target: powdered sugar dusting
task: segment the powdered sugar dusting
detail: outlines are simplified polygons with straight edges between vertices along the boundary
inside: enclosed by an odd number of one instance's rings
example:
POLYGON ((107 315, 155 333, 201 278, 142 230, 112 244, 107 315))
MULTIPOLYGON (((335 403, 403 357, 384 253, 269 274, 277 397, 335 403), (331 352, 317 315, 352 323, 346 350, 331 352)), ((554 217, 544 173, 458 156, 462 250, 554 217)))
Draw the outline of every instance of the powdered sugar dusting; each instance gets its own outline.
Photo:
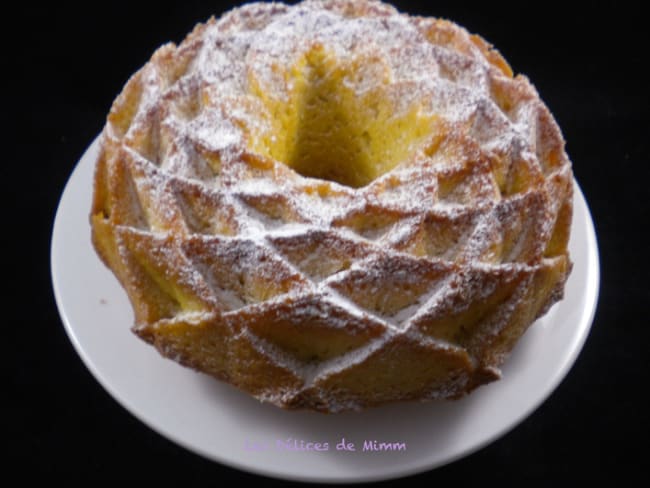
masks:
POLYGON ((337 357, 307 363, 245 326, 237 336, 273 363, 290 372, 301 385, 265 390, 257 396, 285 406, 299 400, 333 412, 365 404, 351 393, 327 395, 327 383, 393 347, 419 347, 456 355, 457 364, 471 358, 467 371, 449 376, 447 386, 421 393, 428 398, 455 396, 470 388, 473 369, 496 372, 504 354, 491 355, 470 334, 497 343, 512 324, 522 329, 519 307, 542 307, 527 295, 547 275, 562 285, 568 271, 567 251, 556 243, 570 207, 570 166, 559 130, 527 79, 511 75, 504 60, 460 28, 449 23, 399 14, 390 6, 374 1, 309 0, 291 7, 275 3, 251 3, 196 28, 178 47, 168 44, 159 49, 148 64, 134 76, 115 103, 103 135, 108 179, 103 215, 119 236, 116 248, 123 265, 150 260, 152 268, 176 265, 178 270, 160 275, 176 284, 161 284, 161 293, 179 296, 177 315, 154 319, 189 323, 230 321, 244 313, 257 317, 307 297, 319 297, 321 306, 304 306, 299 313, 320 321, 324 310, 331 310, 331 325, 356 346, 337 357), (264 134, 277 141, 273 120, 263 98, 288 102, 297 82, 292 72, 315 46, 324 47, 332 58, 357 70, 340 81, 360 100, 380 85, 398 117, 415 107, 436 123, 409 148, 408 156, 394 168, 359 189, 301 175, 286 164, 256 150, 256 141, 264 134), (198 306, 188 311, 181 302, 195 290, 198 306), (466 322, 460 329, 448 325, 445 317, 459 316, 466 322), (121 196, 111 188, 130 188, 131 196, 121 196), (369 334, 361 346, 354 342, 363 333, 369 334), (350 323, 368 325, 351 331, 350 323))

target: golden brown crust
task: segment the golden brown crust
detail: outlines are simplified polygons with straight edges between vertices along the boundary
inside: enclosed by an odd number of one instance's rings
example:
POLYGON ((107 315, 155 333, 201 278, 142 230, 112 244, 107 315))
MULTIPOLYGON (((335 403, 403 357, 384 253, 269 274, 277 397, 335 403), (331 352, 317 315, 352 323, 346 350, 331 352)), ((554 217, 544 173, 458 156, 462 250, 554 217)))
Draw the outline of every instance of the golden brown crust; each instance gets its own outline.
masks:
MULTIPOLYGON (((308 408, 326 412, 357 409, 392 401, 459 397, 500 376, 498 368, 526 329, 561 297, 571 267, 568 248, 572 209, 572 174, 560 130, 526 77, 514 75, 504 58, 487 42, 447 20, 408 17, 377 1, 310 0, 292 8, 281 4, 251 4, 197 26, 179 46, 165 45, 131 78, 109 112, 96 169, 91 217, 93 246, 127 292, 135 313, 135 332, 169 358, 230 383, 263 400, 288 408, 308 408), (386 131, 337 108, 327 115, 348 124, 362 136, 335 154, 345 155, 375 145, 386 158, 394 154, 383 138, 413 137, 405 157, 376 175, 348 175, 339 182, 310 177, 274 155, 297 153, 283 147, 265 150, 271 140, 292 141, 273 124, 283 116, 284 131, 301 133, 294 120, 303 120, 312 135, 318 132, 319 114, 307 113, 304 103, 291 115, 294 92, 303 77, 339 91, 336 75, 346 82, 336 97, 373 105, 378 117, 390 108, 386 131)), ((331 94, 307 89, 303 98, 312 104, 331 94)))

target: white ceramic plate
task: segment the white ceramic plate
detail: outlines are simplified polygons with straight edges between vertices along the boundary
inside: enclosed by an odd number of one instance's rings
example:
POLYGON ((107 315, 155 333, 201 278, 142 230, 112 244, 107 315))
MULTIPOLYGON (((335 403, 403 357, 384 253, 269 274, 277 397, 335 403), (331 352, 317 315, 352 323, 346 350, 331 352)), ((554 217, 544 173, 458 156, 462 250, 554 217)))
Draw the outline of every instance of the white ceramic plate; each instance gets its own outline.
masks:
POLYGON ((575 266, 566 286, 566 297, 531 328, 517 346, 503 370, 503 379, 475 391, 460 401, 419 404, 395 404, 363 412, 334 415, 286 411, 259 402, 229 386, 167 360, 130 332, 132 313, 127 297, 109 270, 105 268, 92 249, 88 216, 91 202, 93 168, 98 150, 97 139, 80 160, 63 193, 55 220, 51 252, 52 275, 57 303, 68 335, 86 366, 118 402, 151 428, 179 444, 210 459, 240 469, 269 476, 306 481, 357 482, 400 477, 441 466, 477 450, 506 433, 535 410, 550 395, 571 368, 590 330, 599 289, 599 260, 593 224, 584 198, 576 183, 574 218, 570 249, 575 266), (363 450, 365 441, 387 444, 400 450, 363 450), (356 447, 356 451, 336 449, 342 438, 356 447), (311 443, 327 443, 328 451, 313 451, 311 443), (287 444, 304 450, 286 449, 287 444))

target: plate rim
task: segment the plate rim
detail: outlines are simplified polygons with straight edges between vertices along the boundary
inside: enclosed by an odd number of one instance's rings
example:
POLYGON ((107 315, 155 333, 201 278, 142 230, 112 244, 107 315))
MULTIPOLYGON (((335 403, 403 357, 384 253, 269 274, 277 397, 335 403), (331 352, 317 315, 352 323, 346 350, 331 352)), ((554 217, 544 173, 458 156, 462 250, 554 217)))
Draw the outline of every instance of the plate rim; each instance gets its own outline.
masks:
POLYGON ((80 342, 64 306, 59 278, 58 247, 57 235, 61 225, 63 203, 69 196, 83 163, 99 151, 101 135, 97 135, 85 150, 72 170, 59 199, 51 232, 50 253, 50 273, 57 310, 69 340, 85 366, 96 380, 122 408, 149 428, 169 441, 212 462, 242 471, 276 479, 306 482, 339 484, 344 483, 361 483, 395 479, 430 471, 469 456, 509 433, 535 412, 557 389, 567 376, 582 351, 594 321, 599 297, 601 276, 598 241, 592 215, 587 201, 575 177, 573 177, 574 199, 574 212, 577 195, 584 207, 585 236, 587 253, 583 260, 591 265, 588 270, 590 278, 585 285, 585 307, 580 310, 580 321, 573 327, 580 328, 581 332, 561 366, 556 371, 551 382, 536 400, 520 412, 505 428, 497 429, 485 438, 469 447, 443 459, 425 464, 394 469, 388 474, 367 475, 354 478, 318 475, 308 476, 290 473, 280 469, 274 470, 223 457, 188 442, 168 429, 157 425, 128 400, 99 370, 80 342))

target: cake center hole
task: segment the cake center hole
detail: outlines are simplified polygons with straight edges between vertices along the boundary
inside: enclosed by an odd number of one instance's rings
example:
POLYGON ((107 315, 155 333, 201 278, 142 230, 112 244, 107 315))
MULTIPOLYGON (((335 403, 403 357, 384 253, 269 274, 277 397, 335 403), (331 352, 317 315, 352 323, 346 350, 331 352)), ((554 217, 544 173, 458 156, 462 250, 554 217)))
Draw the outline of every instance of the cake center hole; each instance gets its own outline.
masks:
POLYGON ((365 186, 407 158, 432 133, 433 115, 424 115, 418 103, 404 104, 400 97, 400 87, 390 83, 390 71, 380 60, 363 59, 341 62, 322 47, 316 46, 309 50, 303 58, 284 74, 290 88, 288 100, 279 100, 258 85, 254 93, 264 102, 271 131, 255 141, 253 149, 289 166, 301 175, 335 182, 355 188, 365 186))

